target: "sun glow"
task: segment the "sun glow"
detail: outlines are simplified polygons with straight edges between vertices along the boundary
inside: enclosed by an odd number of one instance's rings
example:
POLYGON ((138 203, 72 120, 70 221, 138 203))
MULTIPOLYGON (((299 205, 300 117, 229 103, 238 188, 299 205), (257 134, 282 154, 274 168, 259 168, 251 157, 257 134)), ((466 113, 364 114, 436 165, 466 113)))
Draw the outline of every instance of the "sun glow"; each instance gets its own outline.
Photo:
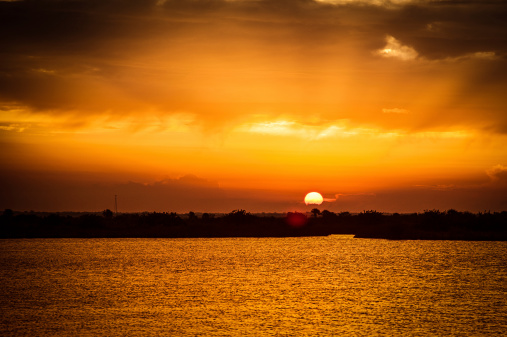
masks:
POLYGON ((323 198, 321 194, 317 192, 311 192, 306 195, 304 200, 306 205, 313 204, 318 205, 322 204, 323 200, 323 198))

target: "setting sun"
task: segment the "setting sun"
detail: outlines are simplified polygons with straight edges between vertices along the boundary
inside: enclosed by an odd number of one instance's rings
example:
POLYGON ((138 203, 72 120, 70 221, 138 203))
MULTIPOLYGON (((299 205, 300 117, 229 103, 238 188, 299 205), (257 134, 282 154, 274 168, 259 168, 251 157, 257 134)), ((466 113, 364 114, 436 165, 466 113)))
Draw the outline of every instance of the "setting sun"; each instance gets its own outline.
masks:
POLYGON ((306 205, 313 204, 318 205, 322 204, 323 200, 323 198, 321 194, 317 192, 311 192, 306 195, 304 200, 306 205))

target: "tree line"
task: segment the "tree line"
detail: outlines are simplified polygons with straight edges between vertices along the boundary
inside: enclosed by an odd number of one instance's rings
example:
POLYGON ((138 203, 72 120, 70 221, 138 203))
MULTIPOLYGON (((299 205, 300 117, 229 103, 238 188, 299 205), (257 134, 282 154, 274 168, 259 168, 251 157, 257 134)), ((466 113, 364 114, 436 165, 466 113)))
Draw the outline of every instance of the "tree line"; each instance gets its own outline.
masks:
POLYGON ((0 217, 0 238, 46 238, 153 237, 181 238, 202 237, 272 237, 323 236, 335 234, 351 234, 359 238, 458 240, 507 240, 507 211, 473 213, 469 212, 428 210, 421 213, 403 214, 387 214, 371 210, 355 214, 348 212, 337 213, 326 210, 321 211, 316 208, 309 213, 290 212, 276 216, 265 216, 255 215, 243 210, 235 210, 227 214, 193 213, 179 214, 172 212, 113 213, 109 208, 101 213, 87 213, 76 216, 54 213, 14 212, 7 208, 0 217))

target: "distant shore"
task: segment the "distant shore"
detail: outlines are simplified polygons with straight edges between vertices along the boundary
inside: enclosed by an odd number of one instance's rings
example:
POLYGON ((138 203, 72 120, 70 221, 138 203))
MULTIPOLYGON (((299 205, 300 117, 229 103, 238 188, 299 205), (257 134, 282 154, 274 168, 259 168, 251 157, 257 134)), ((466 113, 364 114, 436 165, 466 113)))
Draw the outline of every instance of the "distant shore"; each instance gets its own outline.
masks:
POLYGON ((325 236, 335 234, 350 234, 357 238, 376 238, 398 240, 470 240, 507 241, 507 212, 481 213, 460 212, 453 210, 442 211, 434 210, 410 214, 386 214, 374 211, 366 211, 355 214, 347 212, 336 213, 315 209, 309 214, 294 212, 285 213, 252 214, 242 210, 236 210, 226 214, 194 213, 179 214, 163 212, 125 213, 115 214, 109 210, 98 213, 45 213, 4 211, 0 218, 0 238, 198 238, 227 237, 282 237, 325 236))

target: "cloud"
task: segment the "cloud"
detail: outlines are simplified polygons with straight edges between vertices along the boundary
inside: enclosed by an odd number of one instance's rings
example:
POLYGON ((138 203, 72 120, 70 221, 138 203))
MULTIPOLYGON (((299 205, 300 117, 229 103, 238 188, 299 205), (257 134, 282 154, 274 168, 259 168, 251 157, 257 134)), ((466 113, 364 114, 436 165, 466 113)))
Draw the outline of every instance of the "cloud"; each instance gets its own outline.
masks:
POLYGON ((115 194, 118 196, 118 208, 122 211, 188 211, 191 207, 195 210, 218 209, 223 210, 220 206, 224 199, 224 191, 219 188, 217 183, 190 175, 174 179, 166 179, 148 183, 136 182, 100 181, 93 175, 82 173, 73 173, 57 174, 26 172, 4 172, 0 180, 5 192, 0 197, 0 203, 6 207, 15 209, 52 211, 71 210, 99 211, 108 208, 112 209, 115 194))
POLYGON ((507 166, 502 165, 498 164, 487 170, 486 171, 487 175, 491 178, 492 182, 502 184, 506 184, 507 182, 507 166))
POLYGON ((498 60, 498 54, 497 56, 495 52, 473 52, 475 53, 471 53, 457 56, 458 57, 453 57, 447 58, 441 61, 448 62, 454 62, 475 61, 491 61, 498 60))
MULTIPOLYGON (((52 173, 9 171, 1 170, 0 183, 4 193, 0 193, 0 209, 10 208, 15 210, 56 211, 101 211, 107 208, 114 209, 114 196, 118 195, 118 208, 120 212, 156 211, 161 212, 229 212, 235 209, 245 209, 251 212, 266 212, 309 211, 302 202, 304 194, 299 191, 285 192, 259 188, 252 189, 240 188, 233 189, 220 187, 218 182, 191 175, 153 181, 144 181, 140 179, 128 182, 119 180, 113 173, 106 176, 89 173, 52 173)), ((337 194, 332 198, 325 198, 326 203, 320 208, 336 212, 346 211, 359 212, 372 209, 383 212, 420 212, 426 209, 451 209, 474 211, 504 211, 507 206, 507 185, 473 185, 465 186, 436 184, 385 190, 380 190, 337 194)), ((498 164, 490 172, 494 178, 505 182, 507 167, 498 164)))
POLYGON ((395 6, 413 4, 419 4, 421 3, 434 1, 436 0, 387 0, 389 1, 383 0, 316 0, 314 1, 326 4, 341 5, 359 4, 366 5, 382 6, 384 7, 391 8, 395 6))
POLYGON ((242 125, 237 128, 238 132, 244 132, 261 134, 279 136, 293 136, 311 140, 318 140, 335 137, 350 137, 365 134, 373 134, 382 133, 378 130, 351 126, 345 120, 324 123, 316 125, 314 124, 295 121, 290 121, 283 120, 279 121, 271 121, 251 123, 247 123, 242 125))
POLYGON ((453 190, 457 189, 457 186, 453 184, 437 184, 433 185, 415 185, 415 187, 425 189, 435 190, 444 191, 453 190))
POLYGON ((344 129, 334 125, 326 126, 314 126, 306 125, 293 121, 276 121, 272 122, 267 122, 253 123, 241 126, 238 130, 253 133, 283 136, 295 136, 315 140, 330 137, 335 135, 344 129))
POLYGON ((383 108, 382 111, 383 113, 388 114, 408 114, 409 112, 408 110, 400 108, 383 108))
MULTIPOLYGON (((8 102, 25 106, 30 114, 66 115, 71 119, 95 119, 102 115, 117 118, 132 115, 192 113, 195 121, 212 130, 222 130, 246 116, 267 108, 275 114, 293 114, 299 120, 301 115, 319 113, 326 119, 349 119, 359 123, 370 121, 380 127, 401 127, 411 129, 462 122, 476 127, 487 116, 486 126, 497 126, 498 132, 504 132, 507 122, 504 111, 507 105, 498 93, 507 83, 506 2, 446 1, 267 1, 205 1, 79 0, 73 1, 39 0, 35 1, 0 2, 0 30, 9 33, 0 35, 0 45, 4 46, 0 59, 0 105, 8 102), (391 106, 403 106, 413 114, 402 123, 370 115, 375 112, 391 106), (419 100, 427 103, 432 90, 438 92, 440 101, 421 113, 406 103, 419 100), (460 118, 448 117, 434 118, 428 110, 440 115, 459 104, 460 118), (385 62, 379 67, 379 57, 405 61, 395 65, 385 62), (477 112, 478 102, 489 102, 480 106, 488 112, 477 112), (462 76, 451 89, 448 83, 458 76, 462 76)), ((340 130, 330 129, 320 134, 312 131, 309 136, 314 138, 340 134, 340 130)))
POLYGON ((413 48, 405 45, 402 45, 400 41, 395 38, 391 36, 387 36, 386 39, 387 43, 385 47, 376 51, 376 54, 386 58, 396 58, 405 61, 417 59, 418 55, 417 51, 413 48))
POLYGON ((496 56, 495 52, 476 52, 471 55, 472 59, 473 58, 489 60, 493 60, 497 58, 497 54, 496 56))
POLYGON ((505 187, 499 188, 480 186, 457 187, 437 186, 417 186, 415 187, 410 187, 386 190, 380 190, 370 194, 366 193, 362 194, 348 194, 340 195, 339 199, 333 204, 333 211, 343 211, 360 212, 364 210, 376 210, 382 212, 397 212, 401 213, 416 212, 422 212, 428 209, 437 209, 441 210, 454 209, 461 211, 482 212, 486 210, 497 211, 503 211, 507 206, 507 191, 505 187))
POLYGON ((26 128, 27 126, 19 124, 10 124, 0 123, 0 130, 8 131, 23 132, 26 128))

